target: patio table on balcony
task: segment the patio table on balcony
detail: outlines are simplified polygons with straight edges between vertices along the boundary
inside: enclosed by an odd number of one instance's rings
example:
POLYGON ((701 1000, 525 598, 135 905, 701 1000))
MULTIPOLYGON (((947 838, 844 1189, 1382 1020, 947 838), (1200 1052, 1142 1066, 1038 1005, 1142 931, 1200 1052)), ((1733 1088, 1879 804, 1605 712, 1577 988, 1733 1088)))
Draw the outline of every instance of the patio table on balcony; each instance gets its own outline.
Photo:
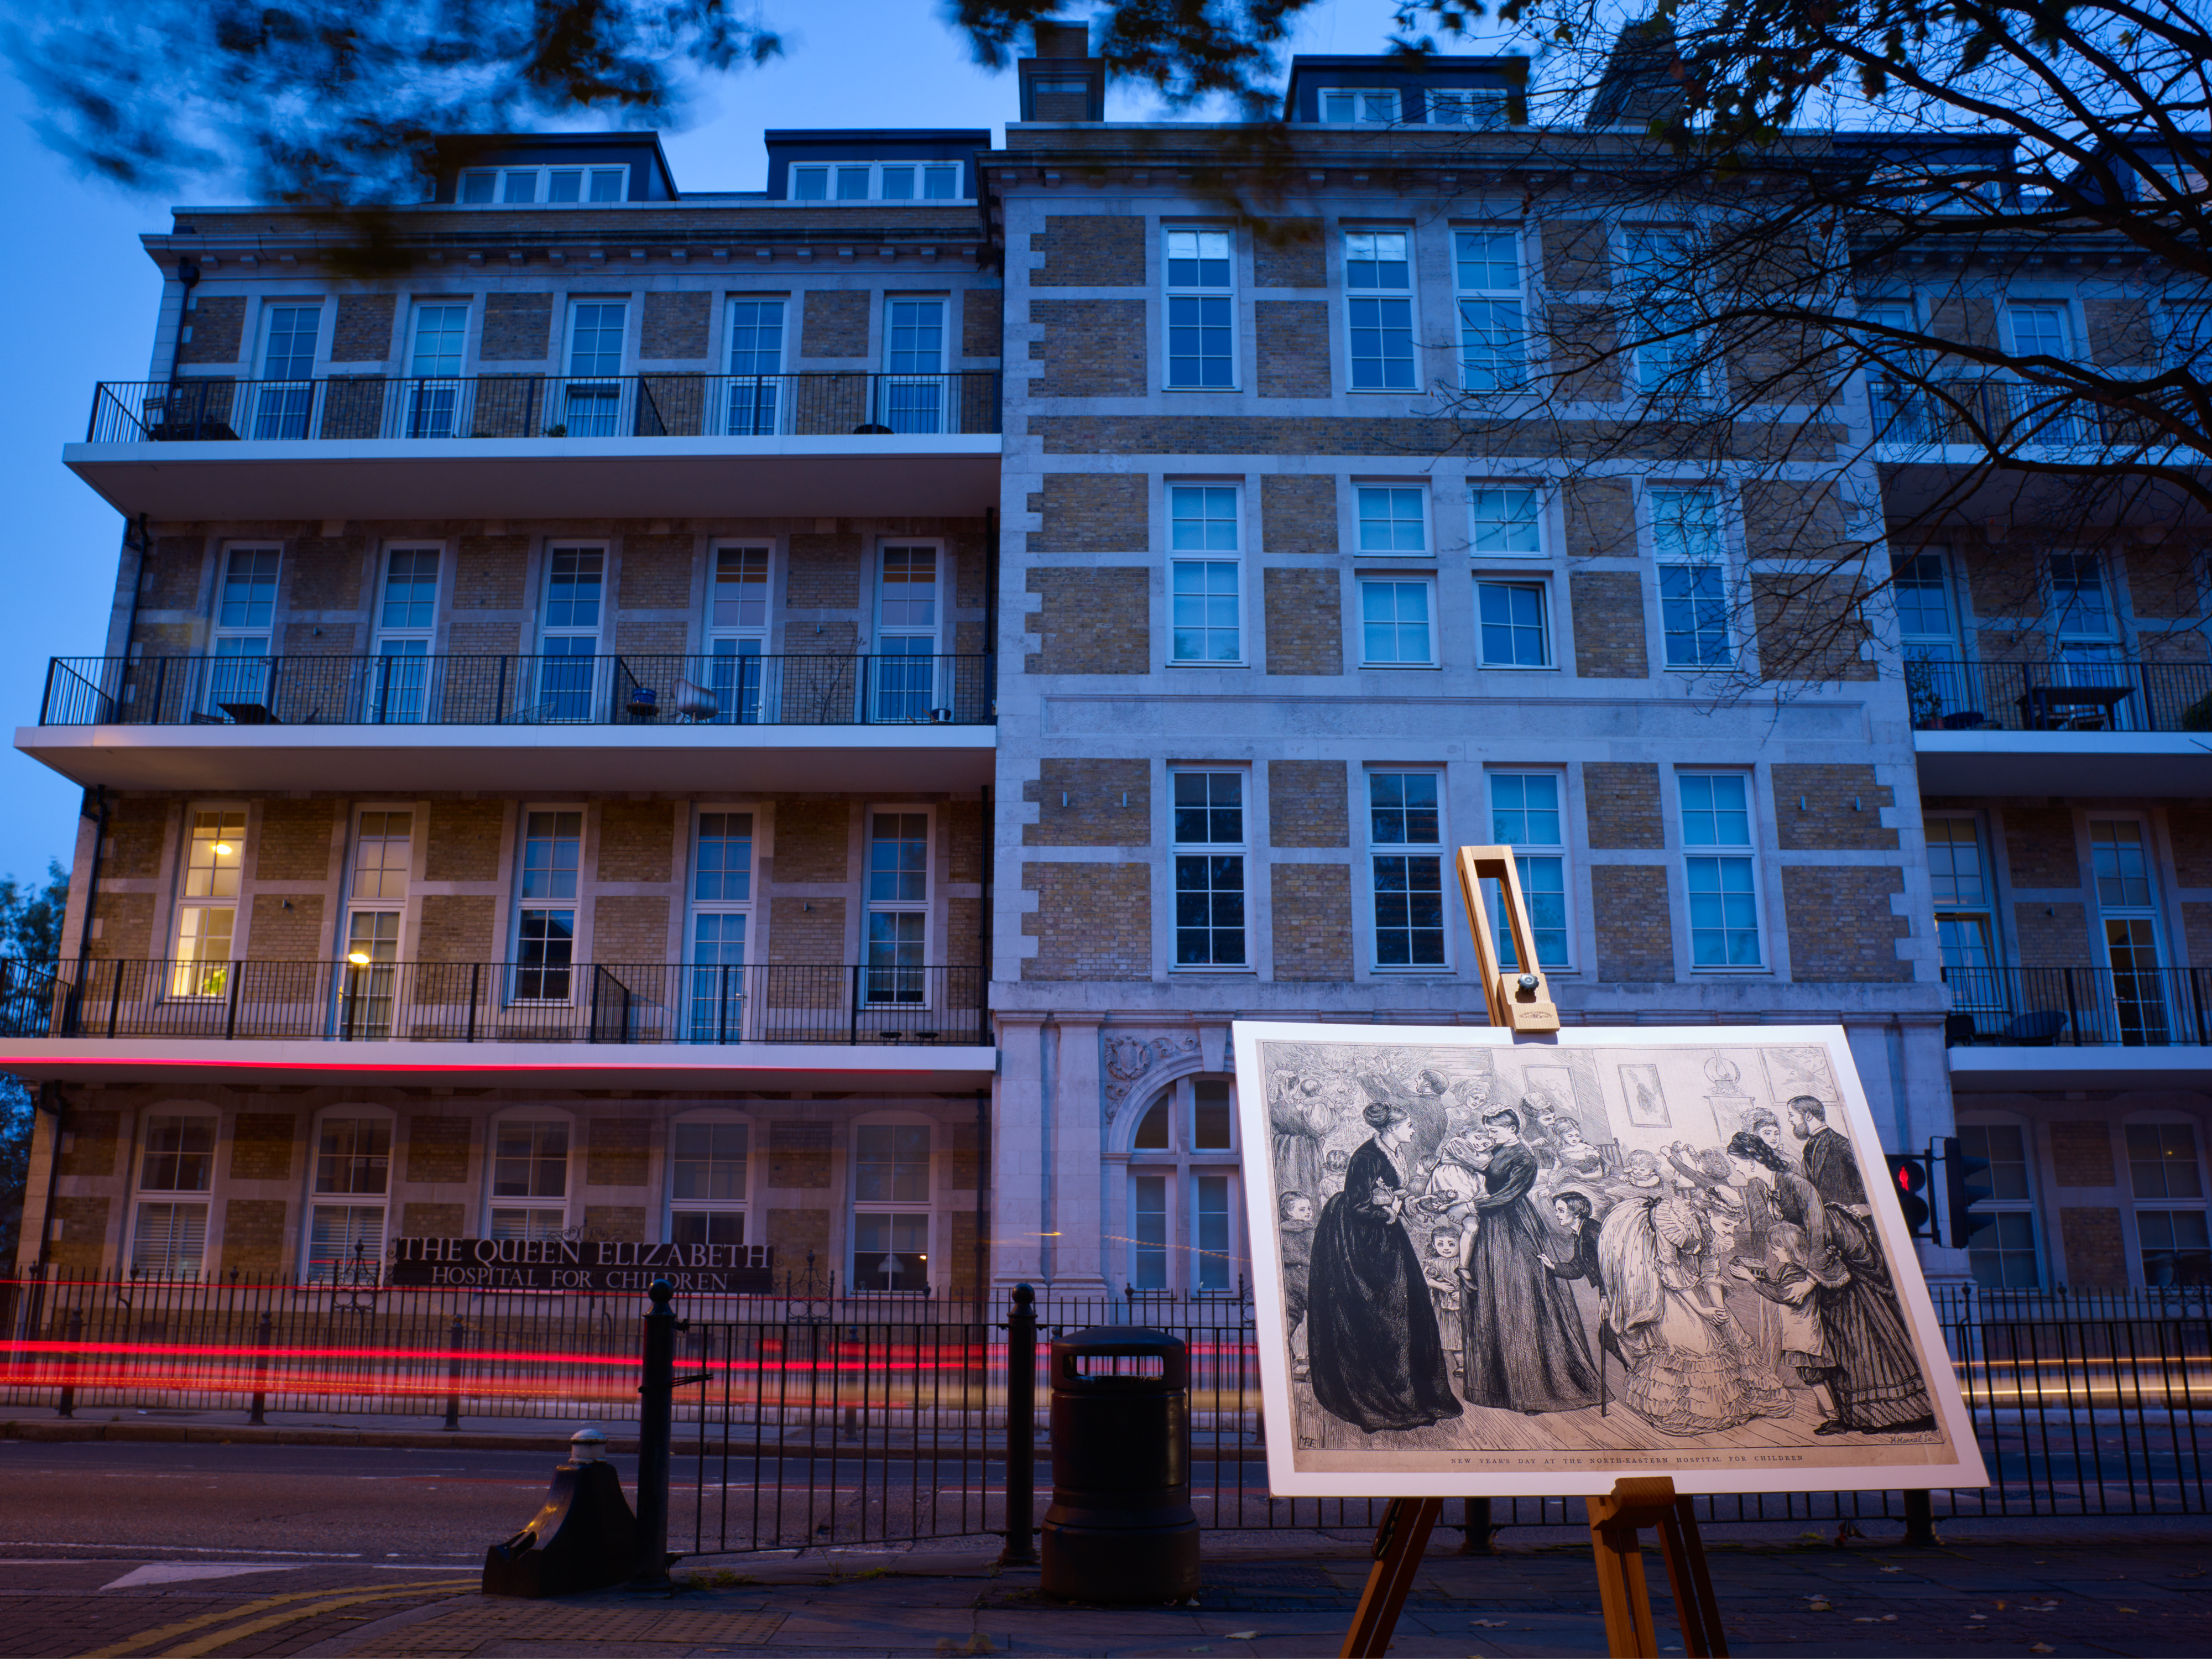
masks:
POLYGON ((2109 730, 2114 727, 2116 708, 2134 693, 2132 685, 2116 684, 2073 685, 2030 685, 2017 701, 2024 725, 2029 730, 2109 730), (2086 715, 2079 712, 2060 714, 2059 710, 2089 711, 2086 715))

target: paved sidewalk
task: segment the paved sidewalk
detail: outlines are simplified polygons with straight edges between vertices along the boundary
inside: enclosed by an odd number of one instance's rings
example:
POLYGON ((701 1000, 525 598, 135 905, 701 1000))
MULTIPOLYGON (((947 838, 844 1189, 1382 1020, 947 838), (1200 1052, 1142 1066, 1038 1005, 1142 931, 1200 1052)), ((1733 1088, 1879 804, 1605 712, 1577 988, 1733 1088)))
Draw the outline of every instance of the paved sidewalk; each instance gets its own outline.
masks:
MULTIPOLYGON (((1034 1571, 997 1568, 993 1547, 733 1558, 683 1565, 674 1596, 613 1592, 536 1603, 482 1597, 468 1572, 231 1567, 223 1579, 182 1565, 51 1560, 0 1562, 0 1656, 306 1656, 310 1659, 394 1655, 422 1659, 664 1659, 771 1650, 783 1659, 917 1659, 946 1654, 1324 1656, 1336 1652, 1369 1563, 1350 1540, 1210 1541, 1202 1593, 1194 1606, 1104 1609, 1046 1602, 1034 1571)), ((1711 1567, 1735 1655, 2212 1655, 2212 1527, 2094 1522, 2031 1523, 1917 1551, 1882 1541, 1711 1541, 1711 1567)), ((1595 1655, 1605 1650, 1588 1544, 1555 1528, 1486 1558, 1456 1554, 1457 1535, 1439 1534, 1399 1628, 1395 1656, 1595 1655)), ((1656 1561, 1650 1559, 1663 1647, 1680 1647, 1656 1561)))

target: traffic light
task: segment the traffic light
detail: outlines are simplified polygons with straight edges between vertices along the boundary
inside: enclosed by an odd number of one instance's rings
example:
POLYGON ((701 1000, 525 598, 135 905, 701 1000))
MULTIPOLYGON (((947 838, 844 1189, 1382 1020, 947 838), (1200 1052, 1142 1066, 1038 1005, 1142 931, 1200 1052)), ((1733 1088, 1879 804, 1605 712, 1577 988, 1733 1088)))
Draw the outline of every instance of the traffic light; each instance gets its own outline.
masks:
POLYGON ((1927 1158, 1911 1154, 1889 1154, 1887 1160, 1899 1206, 1911 1237, 1935 1240, 1928 1193, 1931 1183, 1927 1158))
POLYGON ((1994 1218, 1987 1213, 1977 1213, 1977 1207, 1991 1196, 1989 1159, 1963 1154, 1959 1137, 1944 1137, 1940 1143, 1946 1180, 1946 1227, 1952 1249, 1966 1249, 1975 1233, 1991 1224, 1994 1218))

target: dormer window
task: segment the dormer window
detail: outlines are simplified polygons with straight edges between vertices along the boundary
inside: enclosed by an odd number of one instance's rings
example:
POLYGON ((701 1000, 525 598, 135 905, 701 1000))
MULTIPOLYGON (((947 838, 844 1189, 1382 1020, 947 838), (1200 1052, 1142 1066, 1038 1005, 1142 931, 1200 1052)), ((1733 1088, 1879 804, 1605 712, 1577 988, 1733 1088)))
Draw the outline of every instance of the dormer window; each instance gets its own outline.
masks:
POLYGON ((787 199, 794 201, 957 201, 967 199, 962 190, 963 167, 958 162, 927 161, 855 161, 792 166, 788 174, 787 199))
POLYGON ((626 199, 629 170, 625 167, 572 167, 471 169, 460 173, 455 200, 462 205, 574 204, 619 203, 626 199))
POLYGON ((1430 125, 1487 130, 1510 125, 1508 94, 1502 88, 1475 89, 1431 89, 1426 93, 1427 118, 1430 125))
POLYGON ((1391 125, 1401 120, 1400 94, 1394 89, 1328 88, 1320 93, 1321 119, 1325 123, 1344 125, 1391 125))

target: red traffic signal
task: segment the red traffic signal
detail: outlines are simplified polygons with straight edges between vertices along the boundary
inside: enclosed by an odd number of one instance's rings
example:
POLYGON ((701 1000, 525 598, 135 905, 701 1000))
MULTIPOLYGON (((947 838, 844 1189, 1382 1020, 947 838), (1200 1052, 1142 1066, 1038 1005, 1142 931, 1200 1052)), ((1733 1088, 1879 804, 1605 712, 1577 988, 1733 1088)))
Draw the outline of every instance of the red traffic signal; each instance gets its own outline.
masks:
POLYGON ((1927 1158, 1919 1155, 1890 1154, 1887 1156, 1901 1213, 1911 1237, 1932 1237, 1930 1206, 1928 1195, 1932 1182, 1927 1158))

